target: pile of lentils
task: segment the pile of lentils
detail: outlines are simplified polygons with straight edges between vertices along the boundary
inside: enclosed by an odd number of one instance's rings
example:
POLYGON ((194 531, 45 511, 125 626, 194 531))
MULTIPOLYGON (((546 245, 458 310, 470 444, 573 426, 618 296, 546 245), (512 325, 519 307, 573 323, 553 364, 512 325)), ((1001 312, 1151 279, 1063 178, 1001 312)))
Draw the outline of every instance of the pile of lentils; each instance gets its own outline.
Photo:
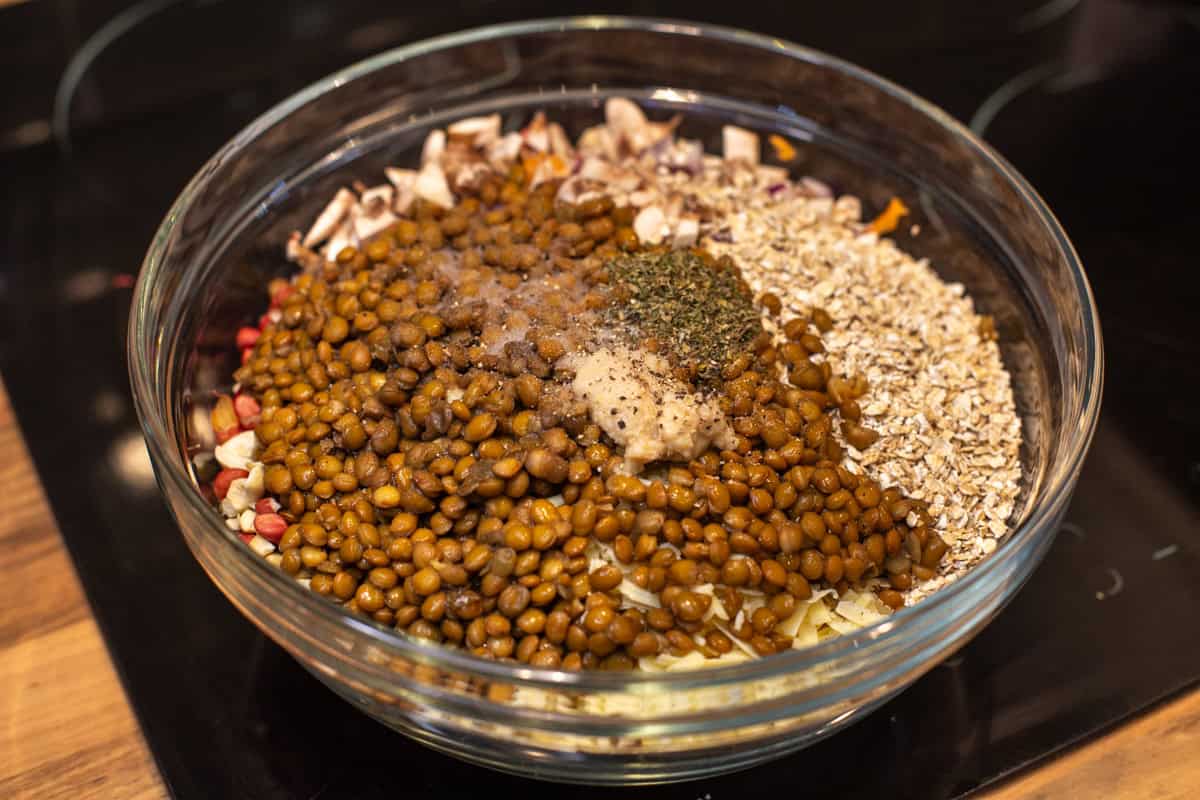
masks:
MULTIPOLYGON (((760 299, 776 333, 747 336, 701 390, 716 398, 736 434, 736 448, 707 451, 687 463, 662 464, 649 480, 627 473, 621 453, 568 390, 572 373, 555 362, 586 344, 630 292, 614 290, 613 264, 627 277, 638 274, 628 259, 645 258, 641 266, 682 258, 666 248, 643 248, 632 228, 634 212, 601 196, 573 206, 556 200, 558 180, 531 187, 519 163, 505 177, 491 177, 448 209, 418 200, 408 214, 361 248, 347 247, 271 290, 278 321, 266 321, 235 374, 237 400, 252 406, 266 493, 260 506, 283 571, 306 581, 313 592, 397 631, 469 650, 477 656, 561 669, 628 669, 656 654, 720 656, 745 643, 762 657, 791 648, 792 639, 775 629, 818 589, 870 588, 892 609, 903 605, 902 591, 933 575, 946 549, 922 503, 845 468, 835 428, 857 449, 869 448, 877 434, 860 424, 864 380, 832 374, 827 360, 811 360, 834 321, 821 310, 782 320, 778 297, 760 299), (657 597, 661 608, 632 606, 617 589, 626 580, 657 597), (765 604, 741 615, 745 589, 765 594, 765 604), (718 629, 708 611, 715 597, 732 621, 718 629), (595 546, 610 548, 616 562, 594 568, 595 546)), ((685 254, 729 273, 737 266, 694 249, 685 254)), ((223 473, 213 483, 219 497, 231 479, 223 473)))

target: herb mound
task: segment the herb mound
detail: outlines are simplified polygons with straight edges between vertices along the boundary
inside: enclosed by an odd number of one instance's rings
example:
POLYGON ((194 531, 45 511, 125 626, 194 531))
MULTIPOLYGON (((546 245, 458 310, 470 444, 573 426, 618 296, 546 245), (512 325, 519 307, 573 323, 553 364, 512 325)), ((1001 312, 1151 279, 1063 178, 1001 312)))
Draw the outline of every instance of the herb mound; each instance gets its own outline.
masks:
POLYGON ((613 302, 606 308, 609 321, 621 326, 634 328, 643 335, 655 338, 670 359, 693 374, 699 383, 712 383, 719 379, 723 367, 739 355, 747 351, 763 330, 760 311, 754 304, 752 294, 732 262, 726 259, 710 263, 694 252, 677 250, 634 254, 617 259, 607 265, 610 282, 614 287, 613 302))

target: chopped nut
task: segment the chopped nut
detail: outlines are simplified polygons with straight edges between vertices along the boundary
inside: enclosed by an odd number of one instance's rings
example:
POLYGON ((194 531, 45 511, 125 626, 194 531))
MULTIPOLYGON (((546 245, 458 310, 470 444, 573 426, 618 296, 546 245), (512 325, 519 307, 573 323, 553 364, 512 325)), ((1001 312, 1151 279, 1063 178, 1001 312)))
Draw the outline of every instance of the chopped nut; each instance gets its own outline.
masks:
POLYGON ((665 216, 662 210, 656 206, 648 206, 638 213, 634 221, 633 228, 639 239, 644 243, 652 245, 660 243, 663 239, 667 232, 665 216))
POLYGON ((760 148, 758 135, 748 130, 735 126, 727 125, 722 128, 723 153, 725 161, 740 161, 753 166, 758 166, 760 159, 760 148))
POLYGON ((674 242, 674 246, 680 248, 690 247, 695 244, 699 233, 699 222, 698 218, 689 215, 681 218, 675 228, 674 242))
POLYGON ((833 198, 833 193, 830 187, 823 182, 808 176, 800 178, 800 188, 807 196, 817 198, 833 198))
POLYGON ((248 543, 251 550, 260 556, 265 557, 276 551, 275 545, 261 536, 255 535, 253 539, 248 543))
POLYGON ((242 431, 215 448, 214 455, 216 459, 221 466, 228 469, 248 469, 258 446, 256 435, 253 431, 242 431))

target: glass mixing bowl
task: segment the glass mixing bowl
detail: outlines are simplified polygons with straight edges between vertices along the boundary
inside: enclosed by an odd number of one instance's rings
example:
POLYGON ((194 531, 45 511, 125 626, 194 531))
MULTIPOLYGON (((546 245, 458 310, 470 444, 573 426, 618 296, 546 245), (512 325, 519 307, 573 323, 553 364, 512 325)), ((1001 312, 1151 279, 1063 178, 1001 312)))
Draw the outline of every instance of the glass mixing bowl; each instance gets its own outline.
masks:
POLYGON ((130 372, 137 406, 162 491, 197 561, 241 612, 332 689, 374 718, 435 748, 495 768, 542 778, 593 783, 643 783, 702 776, 742 768, 802 748, 867 714, 974 636, 1018 590, 1052 544, 1097 421, 1102 381, 1100 332, 1091 292, 1075 252, 1048 208, 1014 169, 947 114, 875 75, 821 53, 765 36, 680 22, 590 17, 490 27, 389 51, 329 77, 271 109, 222 148, 184 189, 154 237, 136 288, 129 340, 130 372), (385 165, 415 164, 426 131, 458 118, 499 111, 510 128, 542 108, 575 132, 602 119, 603 100, 615 94, 635 98, 654 115, 685 114, 682 132, 719 153, 720 125, 730 123, 784 135, 800 149, 795 169, 862 198, 869 213, 895 194, 907 199, 921 235, 896 234, 901 247, 931 260, 943 278, 964 283, 982 312, 994 315, 1024 425, 1023 489, 1007 540, 969 575, 933 596, 860 631, 770 658, 688 673, 571 673, 490 662, 386 630, 312 594, 239 542, 198 490, 192 458, 204 431, 195 425, 235 367, 234 331, 262 313, 267 280, 287 271, 280 256, 289 231, 306 226, 339 185, 358 179, 377 184, 385 165))

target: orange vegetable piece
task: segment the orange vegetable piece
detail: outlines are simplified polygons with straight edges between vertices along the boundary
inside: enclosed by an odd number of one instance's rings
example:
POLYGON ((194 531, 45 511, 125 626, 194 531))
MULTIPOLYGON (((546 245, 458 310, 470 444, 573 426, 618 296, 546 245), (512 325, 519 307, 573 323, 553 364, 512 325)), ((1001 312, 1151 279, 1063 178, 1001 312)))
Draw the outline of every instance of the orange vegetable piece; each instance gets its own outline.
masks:
POLYGON ((533 175, 546 157, 544 154, 536 153, 522 158, 522 164, 527 180, 531 179, 533 175))
POLYGON ((901 218, 909 214, 909 210, 898 197, 892 197, 884 211, 868 224, 868 230, 880 234, 890 233, 898 227, 901 218))
POLYGON ((785 162, 795 160, 797 153, 795 147, 785 138, 777 134, 773 134, 768 137, 768 141, 774 150, 778 159, 785 162))

